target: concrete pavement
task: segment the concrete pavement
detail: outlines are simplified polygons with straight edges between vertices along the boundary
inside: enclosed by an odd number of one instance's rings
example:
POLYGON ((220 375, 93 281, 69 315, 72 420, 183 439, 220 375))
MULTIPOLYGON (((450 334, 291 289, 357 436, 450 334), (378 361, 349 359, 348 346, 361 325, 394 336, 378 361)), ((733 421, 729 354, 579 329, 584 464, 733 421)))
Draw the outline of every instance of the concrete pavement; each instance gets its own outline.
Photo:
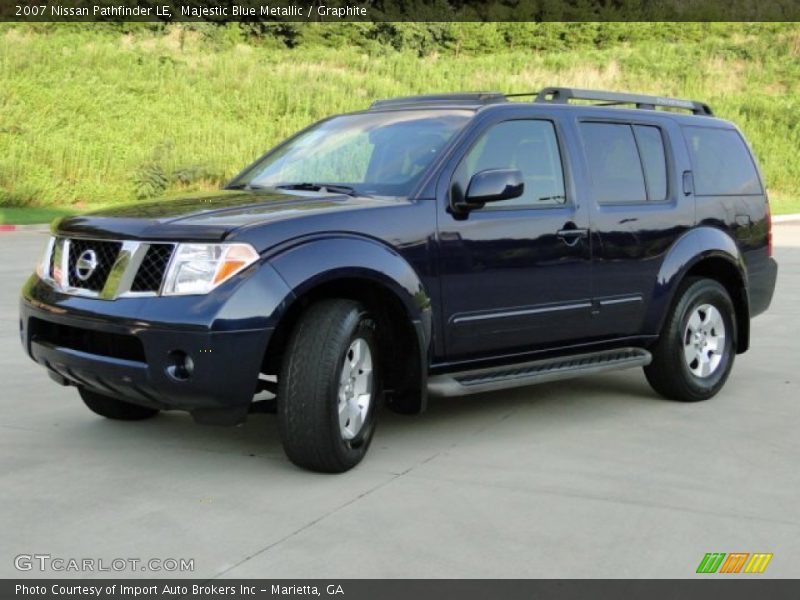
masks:
POLYGON ((800 454, 800 222, 775 226, 776 257, 780 264, 778 289, 770 311, 753 321, 752 350, 738 357, 726 389, 713 400, 696 404, 671 403, 653 395, 639 370, 459 399, 434 399, 426 415, 409 419, 383 411, 373 446, 363 464, 346 475, 324 476, 295 469, 282 455, 274 415, 255 415, 241 428, 212 428, 195 425, 187 415, 169 413, 144 423, 118 423, 98 418, 85 408, 74 390, 56 386, 23 353, 18 340, 17 293, 44 246, 44 234, 23 231, 0 236, 0 277, 0 375, 4 384, 0 405, 0 577, 57 576, 61 573, 18 572, 13 557, 36 553, 65 558, 194 558, 194 577, 692 577, 705 552, 771 552, 775 555, 762 577, 800 577, 800 476, 797 465, 800 454))

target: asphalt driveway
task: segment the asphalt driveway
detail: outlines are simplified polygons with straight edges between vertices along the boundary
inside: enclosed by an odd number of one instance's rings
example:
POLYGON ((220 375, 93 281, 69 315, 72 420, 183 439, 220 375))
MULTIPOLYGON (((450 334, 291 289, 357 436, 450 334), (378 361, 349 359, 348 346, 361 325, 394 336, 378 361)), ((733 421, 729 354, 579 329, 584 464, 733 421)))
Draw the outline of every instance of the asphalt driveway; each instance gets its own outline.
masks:
POLYGON ((195 425, 187 415, 168 413, 148 422, 120 423, 102 419, 86 410, 73 389, 59 388, 23 353, 18 340, 17 292, 42 250, 45 235, 31 232, 0 233, 0 378, 0 577, 59 576, 59 572, 16 571, 13 558, 23 553, 65 558, 194 559, 194 577, 691 577, 706 552, 774 552, 774 557, 762 577, 800 577, 800 240, 800 222, 776 226, 776 257, 780 264, 778 289, 770 311, 754 320, 751 351, 738 357, 726 389, 714 399, 699 404, 679 404, 654 397, 639 369, 463 399, 434 399, 427 414, 409 419, 383 411, 373 446, 362 465, 345 475, 326 476, 300 471, 283 458, 274 415, 255 415, 241 428, 214 428, 195 425))

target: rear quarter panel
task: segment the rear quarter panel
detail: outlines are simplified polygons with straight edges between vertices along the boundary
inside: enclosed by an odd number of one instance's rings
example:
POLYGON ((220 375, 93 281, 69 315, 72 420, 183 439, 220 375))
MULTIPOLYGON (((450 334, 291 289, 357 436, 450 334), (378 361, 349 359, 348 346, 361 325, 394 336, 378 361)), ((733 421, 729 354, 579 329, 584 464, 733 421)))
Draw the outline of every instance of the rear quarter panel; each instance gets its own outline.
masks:
POLYGON ((736 131, 750 156, 757 173, 762 192, 758 194, 724 195, 696 195, 696 215, 697 225, 701 227, 713 227, 724 231, 734 242, 742 260, 749 299, 750 316, 754 316, 766 310, 770 302, 774 288, 775 272, 775 262, 769 257, 768 238, 770 225, 765 183, 752 150, 743 135, 735 126, 727 125, 736 131))

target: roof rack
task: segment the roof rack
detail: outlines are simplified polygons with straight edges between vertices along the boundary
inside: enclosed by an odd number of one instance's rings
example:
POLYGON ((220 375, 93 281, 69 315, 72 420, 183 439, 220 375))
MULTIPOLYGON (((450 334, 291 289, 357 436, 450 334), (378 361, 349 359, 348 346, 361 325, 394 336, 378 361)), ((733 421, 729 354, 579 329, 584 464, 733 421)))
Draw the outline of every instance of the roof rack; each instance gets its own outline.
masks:
POLYGON ((510 98, 525 97, 534 97, 533 102, 567 104, 572 100, 583 100, 596 102, 598 106, 634 105, 639 109, 654 110, 658 107, 687 110, 696 115, 713 116, 713 112, 707 104, 696 101, 666 97, 561 87, 548 87, 536 92, 506 94, 495 92, 450 93, 400 97, 375 101, 370 105, 370 110, 419 106, 466 104, 467 105, 484 105, 507 102, 510 98))
POLYGON ((370 109, 393 108, 420 105, 441 105, 464 104, 475 104, 480 105, 504 102, 506 101, 506 95, 498 92, 474 92, 470 93, 436 94, 412 96, 394 98, 375 101, 371 104, 370 109))
POLYGON ((537 93, 534 102, 542 102, 568 104, 570 100, 584 100, 602 102, 601 106, 607 106, 625 104, 633 104, 637 108, 655 110, 657 106, 687 110, 696 115, 713 116, 711 108, 705 103, 689 100, 665 97, 603 91, 558 87, 547 87, 537 93))

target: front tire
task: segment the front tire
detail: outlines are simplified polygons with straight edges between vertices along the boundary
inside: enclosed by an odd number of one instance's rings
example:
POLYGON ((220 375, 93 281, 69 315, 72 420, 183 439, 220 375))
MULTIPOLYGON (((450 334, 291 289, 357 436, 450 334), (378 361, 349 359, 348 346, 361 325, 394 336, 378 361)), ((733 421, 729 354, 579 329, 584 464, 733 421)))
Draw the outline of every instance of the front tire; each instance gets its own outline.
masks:
POLYGON ((117 420, 132 421, 148 419, 153 417, 159 413, 160 410, 141 406, 122 401, 115 398, 103 395, 84 388, 78 388, 79 393, 86 406, 95 413, 106 418, 117 420))
POLYGON ((338 473, 351 469, 364 458, 374 434, 377 405, 381 395, 381 388, 375 320, 358 302, 342 299, 331 299, 312 305, 301 318, 288 343, 279 380, 277 399, 278 424, 284 449, 289 459, 298 466, 319 472, 338 473))
POLYGON ((659 339, 652 352, 653 360, 644 370, 647 380, 655 391, 669 399, 691 402, 712 398, 725 384, 734 362, 737 332, 734 306, 726 289, 716 280, 693 278, 687 280, 659 339))

